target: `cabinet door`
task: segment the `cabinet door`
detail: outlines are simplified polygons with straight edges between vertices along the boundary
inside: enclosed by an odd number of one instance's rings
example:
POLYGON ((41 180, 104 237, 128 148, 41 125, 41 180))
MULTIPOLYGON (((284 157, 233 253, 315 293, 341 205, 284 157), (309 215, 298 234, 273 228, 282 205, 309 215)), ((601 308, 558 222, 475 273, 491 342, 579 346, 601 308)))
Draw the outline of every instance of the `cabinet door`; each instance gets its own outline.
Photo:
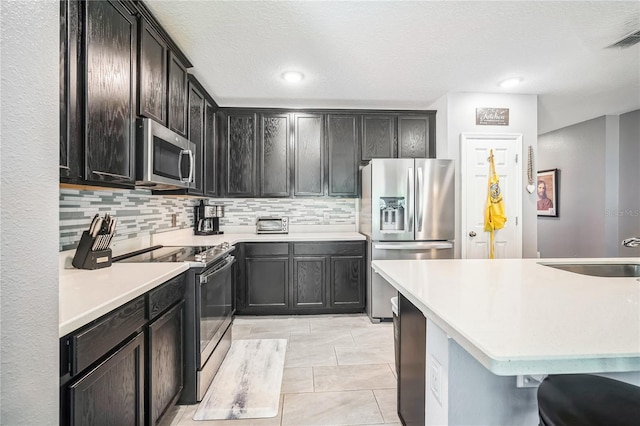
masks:
POLYGON ((431 118, 434 116, 422 115, 407 115, 398 117, 398 158, 435 158, 435 141, 433 141, 433 145, 430 137, 431 129, 431 118))
POLYGON ((245 263, 246 267, 246 291, 247 299, 246 304, 247 310, 279 311, 288 309, 289 299, 288 291, 289 285, 289 257, 249 258, 248 256, 245 263))
POLYGON ((219 196, 218 187, 217 165, 218 163, 218 143, 216 131, 216 120, 215 107, 205 98, 204 113, 204 191, 206 195, 214 197, 219 196))
POLYGON ((156 425, 161 416, 173 405, 181 393, 183 386, 183 327, 184 301, 182 301, 148 326, 148 350, 146 408, 149 424, 156 425))
POLYGON ((195 160, 195 179, 193 184, 189 189, 189 194, 203 194, 203 137, 204 131, 203 127, 204 123, 204 97, 198 88, 191 84, 189 84, 188 108, 189 112, 189 132, 188 139, 196 144, 195 160))
POLYGON ((395 140, 395 121, 396 117, 393 115, 366 115, 363 117, 362 152, 362 160, 367 161, 376 158, 392 158, 396 157, 395 140))
POLYGON ((329 176, 328 181, 328 195, 333 196, 343 196, 358 197, 359 148, 358 127, 358 117, 354 115, 327 115, 327 123, 329 160, 328 169, 329 176))
POLYGON ((83 71, 79 66, 79 53, 81 49, 79 33, 80 21, 79 1, 60 1, 60 68, 59 72, 60 82, 60 179, 65 182, 78 182, 82 180, 83 166, 82 151, 83 135, 82 116, 83 112, 80 101, 83 88, 79 82, 78 73, 83 71))
POLYGON ((295 151, 295 188, 294 195, 299 196, 321 196, 325 194, 324 169, 324 143, 323 116, 319 114, 295 114, 295 131, 294 135, 295 151))
POLYGON ((290 195, 290 178, 291 174, 290 147, 290 123, 289 114, 261 114, 259 122, 260 124, 260 138, 259 169, 260 173, 259 186, 259 196, 282 197, 286 197, 290 195))
POLYGON ((293 257, 294 267, 293 280, 292 284, 293 290, 293 295, 292 308, 322 308, 327 306, 326 289, 326 257, 322 256, 316 257, 293 257))
POLYGON ((398 397, 398 413, 402 423, 408 426, 421 426, 425 424, 426 349, 426 320, 422 312, 403 296, 399 293, 399 346, 398 397))
POLYGON ((70 419, 62 419, 64 424, 77 425, 142 425, 144 421, 143 397, 144 387, 143 381, 144 377, 143 367, 144 353, 144 334, 140 333, 131 341, 113 354, 91 371, 69 386, 67 411, 70 419))
POLYGON ((225 191, 227 196, 238 197, 249 197, 254 196, 254 190, 256 135, 256 115, 252 113, 242 112, 230 112, 227 117, 226 124, 225 146, 226 150, 225 167, 225 191))
POLYGON ((147 22, 143 17, 140 21, 140 35, 138 73, 138 87, 139 91, 138 104, 138 115, 152 118, 161 123, 166 125, 166 106, 167 92, 166 88, 167 74, 167 46, 160 36, 147 22))
POLYGON ((136 18, 119 3, 108 1, 90 1, 84 3, 86 8, 85 21, 85 97, 85 180, 106 183, 133 184, 135 180, 134 172, 135 114, 135 92, 137 29, 136 18))
POLYGON ((364 261, 362 256, 331 256, 330 283, 331 307, 340 308, 364 308, 364 261))
POLYGON ((187 138, 187 72, 185 68, 173 54, 169 54, 168 81, 168 128, 187 138))

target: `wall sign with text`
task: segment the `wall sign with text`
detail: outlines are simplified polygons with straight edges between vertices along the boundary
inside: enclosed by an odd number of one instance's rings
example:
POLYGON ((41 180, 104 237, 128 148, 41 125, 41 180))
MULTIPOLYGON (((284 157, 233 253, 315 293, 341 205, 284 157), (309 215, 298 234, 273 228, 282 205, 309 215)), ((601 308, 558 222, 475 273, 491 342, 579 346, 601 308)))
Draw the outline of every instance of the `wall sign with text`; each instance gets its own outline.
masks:
POLYGON ((476 125, 509 125, 509 108, 476 108, 476 125))

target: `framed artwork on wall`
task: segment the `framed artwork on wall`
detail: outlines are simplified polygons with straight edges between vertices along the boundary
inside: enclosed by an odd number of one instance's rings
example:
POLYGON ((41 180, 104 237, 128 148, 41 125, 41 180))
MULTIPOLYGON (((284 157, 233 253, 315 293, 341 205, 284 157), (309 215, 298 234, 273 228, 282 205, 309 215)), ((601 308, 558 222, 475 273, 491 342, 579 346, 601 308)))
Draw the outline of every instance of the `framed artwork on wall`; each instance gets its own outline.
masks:
POLYGON ((558 181, 558 169, 550 169, 550 170, 537 171, 537 215, 541 216, 558 217, 558 196, 559 192, 558 181))

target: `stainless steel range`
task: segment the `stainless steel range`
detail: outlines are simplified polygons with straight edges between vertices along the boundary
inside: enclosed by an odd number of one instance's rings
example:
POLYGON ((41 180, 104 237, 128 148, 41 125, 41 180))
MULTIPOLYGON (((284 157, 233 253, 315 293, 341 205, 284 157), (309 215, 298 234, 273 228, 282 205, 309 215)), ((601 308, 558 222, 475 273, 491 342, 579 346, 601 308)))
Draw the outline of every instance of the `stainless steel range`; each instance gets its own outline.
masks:
POLYGON ((184 388, 179 402, 186 404, 191 404, 201 401, 226 354, 231 344, 231 325, 234 313, 232 269, 235 259, 230 253, 235 250, 235 246, 224 243, 217 246, 184 247, 164 246, 157 246, 116 257, 113 261, 138 263, 155 262, 188 262, 190 266, 187 282, 185 314, 185 333, 184 388))

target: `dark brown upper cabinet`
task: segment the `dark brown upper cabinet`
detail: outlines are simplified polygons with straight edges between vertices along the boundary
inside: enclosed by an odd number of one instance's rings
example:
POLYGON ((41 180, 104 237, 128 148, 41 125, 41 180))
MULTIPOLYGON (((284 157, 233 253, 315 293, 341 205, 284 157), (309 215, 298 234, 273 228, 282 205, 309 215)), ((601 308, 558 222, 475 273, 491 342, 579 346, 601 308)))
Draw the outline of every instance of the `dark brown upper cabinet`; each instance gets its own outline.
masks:
POLYGON ((362 161, 368 161, 374 158, 435 158, 435 111, 429 111, 425 115, 417 111, 404 113, 399 112, 391 114, 368 114, 363 116, 362 133, 362 161))
POLYGON ((224 139, 225 143, 224 174, 225 195, 231 197, 255 197, 256 134, 257 117, 255 113, 246 111, 230 111, 225 114, 224 139))
POLYGON ((168 127, 175 132, 187 137, 187 72, 185 67, 178 58, 173 53, 169 53, 168 80, 168 127))
POLYGON ((259 195, 265 197, 288 197, 291 193, 291 181, 290 134, 290 115, 286 113, 261 113, 259 117, 259 177, 259 195))
POLYGON ((294 195, 299 196, 323 196, 325 193, 325 183, 324 160, 325 156, 324 141, 324 114, 305 114, 295 113, 294 118, 295 171, 294 195))
POLYGON ((105 184, 134 184, 135 179, 134 168, 136 68, 137 58, 137 17, 120 3, 113 1, 91 1, 82 3, 86 9, 84 17, 84 87, 85 93, 84 154, 85 180, 105 184))
POLYGON ((139 81, 140 91, 139 114, 155 119, 182 136, 188 137, 188 78, 187 69, 193 66, 172 39, 147 8, 143 2, 137 1, 135 5, 140 16, 140 30, 139 81))
POLYGON ((188 119, 189 125, 188 139, 196 144, 195 156, 195 169, 194 184, 189 189, 189 194, 200 195, 204 193, 203 188, 203 173, 204 151, 204 116, 205 98, 202 90, 193 76, 189 76, 189 84, 188 105, 189 115, 188 119))
POLYGON ((218 187, 218 164, 219 158, 218 145, 218 141, 216 129, 216 108, 209 100, 205 99, 204 110, 204 192, 206 196, 215 197, 220 195, 218 187))
POLYGON ((62 182, 76 182, 83 178, 82 155, 83 131, 81 118, 82 110, 79 101, 82 90, 81 79, 82 69, 79 76, 78 59, 81 48, 78 30, 79 26, 79 3, 75 1, 65 1, 60 1, 60 49, 59 56, 60 66, 59 71, 60 87, 59 91, 60 101, 60 177, 62 182))
POLYGON ((145 19, 140 19, 139 45, 138 82, 139 95, 138 100, 138 115, 148 117, 166 125, 167 73, 167 55, 168 49, 165 42, 157 32, 145 19))
POLYGON ((364 115, 362 119, 363 120, 362 153, 362 160, 367 161, 376 158, 393 158, 396 156, 395 143, 395 121, 396 117, 391 115, 364 115))
POLYGON ((436 156, 429 153, 435 153, 435 128, 435 116, 431 115, 400 115, 398 118, 398 158, 427 158, 436 156))
POLYGON ((327 115, 328 160, 328 196, 350 196, 357 197, 359 190, 358 177, 360 157, 359 148, 359 128, 360 118, 356 115, 327 115))

